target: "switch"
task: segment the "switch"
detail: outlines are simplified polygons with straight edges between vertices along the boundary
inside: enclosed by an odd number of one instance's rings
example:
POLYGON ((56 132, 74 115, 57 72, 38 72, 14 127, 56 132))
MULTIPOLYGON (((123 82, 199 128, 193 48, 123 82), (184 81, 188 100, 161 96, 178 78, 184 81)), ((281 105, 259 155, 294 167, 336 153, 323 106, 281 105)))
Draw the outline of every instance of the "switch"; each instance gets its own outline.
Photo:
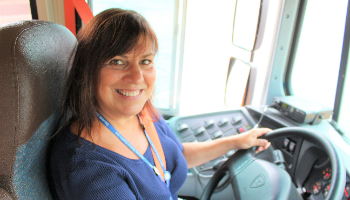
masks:
POLYGON ((208 128, 214 124, 216 122, 213 120, 208 120, 210 121, 205 121, 204 126, 206 128, 208 128))
POLYGON ((179 132, 179 133, 182 139, 183 138, 184 138, 190 135, 192 135, 192 131, 188 129, 187 129, 184 131, 179 132))
POLYGON ((177 128, 178 131, 181 132, 189 128, 187 124, 179 124, 177 128))
POLYGON ((222 136, 223 134, 221 130, 220 130, 216 132, 212 135, 211 136, 212 139, 215 139, 222 136))
POLYGON ((210 134, 212 134, 220 130, 217 126, 212 126, 211 128, 207 129, 207 132, 210 134))
POLYGON ((197 141, 195 137, 192 135, 189 136, 183 139, 183 142, 193 142, 197 141))
POLYGON ((220 127, 221 129, 224 133, 229 131, 233 129, 233 128, 230 124, 226 124, 220 127))
POLYGON ((225 118, 221 119, 218 123, 219 128, 220 127, 227 123, 229 120, 228 118, 225 118))
POLYGON ((205 128, 203 127, 201 127, 197 129, 194 131, 194 134, 195 136, 199 134, 204 132, 205 130, 205 128))
POLYGON ((232 122, 231 120, 232 125, 236 125, 240 123, 242 121, 242 117, 238 116, 234 117, 233 116, 232 122))

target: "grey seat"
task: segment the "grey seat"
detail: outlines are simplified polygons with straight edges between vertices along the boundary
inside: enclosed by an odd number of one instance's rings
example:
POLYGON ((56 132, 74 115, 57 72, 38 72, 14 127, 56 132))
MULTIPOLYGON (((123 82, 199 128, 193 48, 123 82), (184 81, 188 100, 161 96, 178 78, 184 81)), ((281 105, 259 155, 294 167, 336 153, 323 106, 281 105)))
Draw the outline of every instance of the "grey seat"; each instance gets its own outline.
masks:
POLYGON ((0 199, 52 199, 49 188, 46 174, 47 168, 46 164, 49 140, 55 130, 58 118, 57 114, 66 72, 72 52, 76 45, 75 36, 64 26, 49 22, 32 20, 11 23, 0 26, 0 199))

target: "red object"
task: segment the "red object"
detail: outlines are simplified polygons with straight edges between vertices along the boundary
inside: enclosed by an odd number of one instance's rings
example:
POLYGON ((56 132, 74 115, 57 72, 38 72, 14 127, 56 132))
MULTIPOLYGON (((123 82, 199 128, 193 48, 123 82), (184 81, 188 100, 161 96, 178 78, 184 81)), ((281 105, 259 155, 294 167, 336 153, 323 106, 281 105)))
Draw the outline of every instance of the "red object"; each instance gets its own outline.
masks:
POLYGON ((86 4, 85 0, 64 0, 65 23, 65 25, 75 36, 76 34, 75 14, 75 10, 77 11, 84 24, 86 24, 93 18, 93 14, 87 3, 86 4))
MULTIPOLYGON (((141 116, 142 121, 144 124, 146 131, 149 135, 149 136, 157 151, 163 163, 165 168, 166 168, 166 162, 164 152, 161 144, 156 130, 153 123, 152 117, 151 117, 149 112, 145 109, 143 110, 144 114, 144 115, 141 116)), ((158 159, 152 147, 152 153, 154 160, 155 165, 159 172, 164 182, 164 172, 158 159)))

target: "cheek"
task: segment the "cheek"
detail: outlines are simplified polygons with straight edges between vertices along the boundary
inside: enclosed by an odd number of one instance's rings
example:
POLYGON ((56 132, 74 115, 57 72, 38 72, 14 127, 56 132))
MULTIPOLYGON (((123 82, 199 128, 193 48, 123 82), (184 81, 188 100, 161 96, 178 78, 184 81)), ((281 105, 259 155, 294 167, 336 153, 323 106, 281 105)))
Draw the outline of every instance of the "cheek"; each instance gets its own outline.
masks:
POLYGON ((155 84, 156 78, 156 72, 155 67, 153 70, 149 72, 144 74, 144 77, 145 81, 150 88, 152 88, 153 91, 153 89, 155 84))
POLYGON ((100 97, 102 97, 105 95, 109 95, 107 94, 111 92, 111 89, 110 89, 120 78, 120 74, 114 73, 112 71, 105 68, 101 70, 101 71, 98 82, 98 88, 97 86, 98 91, 97 92, 100 97))

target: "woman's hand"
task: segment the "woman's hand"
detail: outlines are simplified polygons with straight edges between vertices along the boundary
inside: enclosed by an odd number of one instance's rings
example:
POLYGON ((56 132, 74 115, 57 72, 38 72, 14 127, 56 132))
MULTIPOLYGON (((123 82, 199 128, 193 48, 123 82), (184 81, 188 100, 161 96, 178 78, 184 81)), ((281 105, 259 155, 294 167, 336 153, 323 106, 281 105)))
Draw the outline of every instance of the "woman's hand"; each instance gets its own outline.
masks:
POLYGON ((254 146, 259 146, 256 151, 257 153, 266 149, 271 145, 266 139, 259 139, 257 138, 271 131, 271 129, 265 128, 259 128, 257 129, 253 129, 243 133, 234 135, 233 136, 220 138, 207 142, 186 143, 182 143, 184 148, 183 153, 187 163, 189 169, 190 168, 195 167, 217 158, 225 154, 230 150, 235 149, 246 149, 250 148, 254 146))
POLYGON ((236 135, 232 136, 235 137, 237 137, 237 142, 235 145, 236 149, 246 149, 250 148, 254 146, 258 146, 258 147, 255 153, 258 153, 266 149, 272 144, 265 139, 259 139, 257 138, 273 130, 269 129, 270 128, 255 128, 257 129, 252 129, 246 132, 236 135))

